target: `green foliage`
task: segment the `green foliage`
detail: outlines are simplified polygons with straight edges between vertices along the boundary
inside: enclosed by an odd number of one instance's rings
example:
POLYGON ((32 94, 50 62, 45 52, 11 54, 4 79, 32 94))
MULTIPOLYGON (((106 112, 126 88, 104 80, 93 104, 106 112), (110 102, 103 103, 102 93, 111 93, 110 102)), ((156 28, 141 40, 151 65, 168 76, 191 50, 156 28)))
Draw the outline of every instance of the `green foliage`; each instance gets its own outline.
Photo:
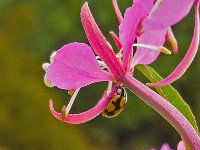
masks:
MULTIPOLYGON (((157 87, 156 88, 156 89, 160 95, 166 99, 178 110, 184 115, 194 128, 198 133, 198 128, 197 123, 193 114, 188 104, 185 102, 176 89, 175 89, 170 85, 165 85, 167 86, 157 87)), ((152 83, 157 82, 163 79, 153 68, 143 65, 137 65, 137 67, 136 68, 140 70, 152 83)))

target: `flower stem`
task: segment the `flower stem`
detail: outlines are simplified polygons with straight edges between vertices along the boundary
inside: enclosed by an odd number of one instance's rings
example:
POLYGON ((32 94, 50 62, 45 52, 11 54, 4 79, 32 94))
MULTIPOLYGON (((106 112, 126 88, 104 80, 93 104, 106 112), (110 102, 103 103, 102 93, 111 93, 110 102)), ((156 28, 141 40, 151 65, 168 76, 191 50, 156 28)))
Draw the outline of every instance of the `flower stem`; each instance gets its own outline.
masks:
POLYGON ((135 94, 151 107, 156 111, 163 117, 176 129, 183 139, 185 143, 186 145, 187 143, 188 148, 192 150, 199 150, 200 148, 200 138, 198 134, 192 126, 184 116, 172 105, 166 100, 158 94, 145 85, 141 83, 141 82, 129 75, 125 75, 121 82, 135 94))

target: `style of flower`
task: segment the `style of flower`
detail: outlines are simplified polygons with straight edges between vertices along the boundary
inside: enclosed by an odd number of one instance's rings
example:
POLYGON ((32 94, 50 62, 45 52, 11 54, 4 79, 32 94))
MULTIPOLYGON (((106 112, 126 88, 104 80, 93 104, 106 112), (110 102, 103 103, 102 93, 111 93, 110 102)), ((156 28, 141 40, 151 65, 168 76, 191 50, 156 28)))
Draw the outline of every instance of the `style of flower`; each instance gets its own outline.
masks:
POLYGON ((61 113, 59 113, 54 110, 52 101, 50 99, 50 109, 53 115, 58 119, 68 123, 77 124, 91 120, 105 110, 110 101, 110 97, 114 95, 119 85, 124 85, 159 113, 173 125, 180 134, 184 141, 188 143, 191 148, 196 149, 200 149, 200 138, 191 125, 169 102, 152 90, 137 80, 132 76, 135 64, 149 64, 155 61, 160 52, 170 54, 170 51, 163 47, 167 34, 169 36, 169 41, 176 52, 178 46, 174 46, 175 41, 170 26, 178 22, 189 12, 190 8, 194 5, 195 9, 195 25, 193 37, 191 44, 186 55, 175 70, 175 76, 172 72, 172 77, 164 79, 161 84, 165 84, 175 80, 180 77, 190 64, 196 53, 199 40, 199 18, 198 14, 199 0, 175 0, 177 1, 169 0, 134 0, 132 6, 126 10, 124 17, 123 19, 121 15, 115 0, 113 0, 113 4, 119 23, 120 21, 119 32, 119 39, 112 31, 111 34, 119 50, 119 53, 115 54, 110 44, 108 43, 98 27, 90 11, 87 3, 84 4, 81 10, 81 20, 87 37, 91 47, 86 44, 76 42, 67 44, 60 48, 53 59, 54 61, 45 68, 45 78, 53 85, 61 89, 67 90, 76 89, 67 107, 63 107, 61 113), (77 114, 68 114, 74 102, 76 96, 81 88, 95 82, 100 82, 102 81, 107 81, 109 82, 107 90, 99 101, 96 106, 87 111, 77 114), (134 56, 133 54, 133 47, 138 47, 134 56), (115 84, 112 88, 111 82, 115 82, 115 84), (169 13, 166 18, 165 12, 169 13), (133 43, 137 38, 137 43, 133 43), (98 55, 98 60, 95 55, 98 55))

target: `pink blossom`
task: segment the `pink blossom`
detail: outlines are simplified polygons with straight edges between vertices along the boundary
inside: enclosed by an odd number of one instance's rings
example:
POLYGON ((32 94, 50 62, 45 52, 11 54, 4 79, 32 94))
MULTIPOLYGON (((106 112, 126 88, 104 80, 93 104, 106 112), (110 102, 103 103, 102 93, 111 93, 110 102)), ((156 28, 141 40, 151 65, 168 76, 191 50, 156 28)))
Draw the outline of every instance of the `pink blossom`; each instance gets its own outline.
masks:
POLYGON ((124 58, 125 69, 131 70, 135 65, 140 64, 149 64, 156 60, 160 53, 160 51, 156 51, 148 48, 148 47, 138 47, 133 57, 132 46, 136 37, 136 33, 131 31, 134 31, 137 25, 139 25, 138 30, 139 34, 137 37, 137 43, 140 44, 150 45, 157 46, 163 46, 166 40, 170 45, 175 53, 176 53, 178 49, 176 40, 170 27, 180 21, 184 17, 185 17, 190 10, 193 4, 195 5, 195 21, 193 38, 185 56, 179 64, 171 74, 163 80, 157 83, 147 85, 152 86, 162 86, 173 82, 182 76, 192 62, 197 52, 198 47, 199 43, 199 25, 198 0, 162 0, 146 0, 141 3, 140 0, 134 0, 132 7, 130 7, 125 11, 124 18, 121 18, 121 15, 116 0, 112 0, 115 12, 120 24, 119 29, 119 37, 118 41, 114 39, 118 46, 120 42, 124 51, 124 58), (138 18, 135 7, 139 7, 144 11, 138 10, 140 13, 138 18), (138 22, 139 19, 140 25, 138 22), (135 17, 137 16, 137 20, 135 17))
POLYGON ((200 34, 199 27, 200 26, 199 21, 199 0, 196 0, 194 5, 195 13, 195 19, 193 35, 192 40, 188 49, 184 57, 171 74, 170 74, 164 79, 156 83, 150 84, 148 85, 153 86, 161 86, 172 83, 178 79, 184 74, 191 64, 197 52, 199 43, 199 38, 200 34))
MULTIPOLYGON (((116 86, 121 84, 120 80, 125 74, 125 64, 127 63, 125 55, 126 55, 125 51, 123 51, 123 59, 119 51, 119 58, 117 58, 110 44, 108 43, 98 27, 90 11, 87 3, 85 3, 82 8, 80 14, 82 23, 87 37, 91 46, 91 47, 83 43, 70 43, 65 45, 58 50, 54 58, 54 62, 46 69, 45 77, 55 86, 59 88, 67 90, 74 89, 79 89, 92 83, 97 82, 103 81, 107 81, 118 82, 115 86, 107 91, 107 95, 104 94, 102 98, 99 103, 95 107, 90 110, 80 114, 76 115, 72 115, 68 114, 72 104, 67 109, 67 113, 66 117, 64 121, 75 124, 84 122, 90 120, 99 114, 104 110, 107 105, 109 101, 107 97, 111 97, 115 94, 116 86), (106 67, 108 71, 104 71, 96 59, 94 52, 100 57, 103 63, 106 64, 102 67, 106 67), (72 119, 68 119, 71 117, 72 119)), ((138 24, 143 16, 143 9, 141 9, 141 2, 139 1, 135 3, 134 10, 136 12, 134 16, 137 22, 134 26, 133 34, 135 39, 138 24)), ((52 112, 58 119, 62 120, 62 113, 56 113, 53 108, 53 104, 51 100, 50 107, 52 112)), ((73 97, 71 101, 75 101, 73 97)), ((130 11, 134 11, 131 8, 130 11)), ((133 45, 128 45, 131 47, 133 45)), ((129 55, 127 52, 127 57, 129 55)))
MULTIPOLYGON (((169 102, 152 90, 134 78, 132 75, 135 65, 139 63, 146 64, 150 63, 156 59, 157 55, 161 52, 169 54, 170 52, 162 46, 164 43, 168 28, 179 21, 187 14, 194 2, 183 0, 184 4, 183 8, 178 8, 179 14, 177 14, 173 11, 171 9, 176 8, 180 2, 179 0, 175 1, 169 0, 172 5, 169 5, 167 0, 163 0, 162 2, 156 1, 154 5, 154 0, 134 0, 133 5, 127 9, 123 19, 121 15, 115 0, 113 0, 113 4, 119 22, 121 23, 119 27, 119 40, 117 37, 112 31, 111 34, 116 44, 119 49, 119 53, 115 54, 111 46, 101 32, 94 19, 86 2, 83 6, 80 15, 83 26, 90 45, 76 42, 67 44, 60 48, 53 59, 54 61, 45 68, 45 78, 51 83, 59 88, 66 90, 76 89, 67 107, 63 112, 59 113, 54 110, 52 101, 50 99, 50 109, 52 114, 58 119, 65 122, 75 124, 83 123, 92 119, 101 113, 106 107, 110 101, 110 97, 114 95, 118 86, 123 84, 144 101, 158 112, 173 125, 183 138, 187 140, 190 146, 195 149, 200 148, 200 139, 198 135, 194 130, 189 122, 183 117, 181 113, 172 106, 169 102), (78 114, 68 114, 74 102, 76 96, 81 88, 90 84, 102 81, 108 81, 109 85, 107 90, 97 104, 89 110, 78 114), (169 11, 169 14, 174 14, 174 19, 169 18, 167 17, 165 21, 161 23, 160 22, 162 15, 168 6, 173 6, 169 11), (133 57, 133 46, 138 47, 135 55, 133 57), (153 20, 156 24, 156 28, 153 27, 152 22, 153 20), (140 42, 145 42, 134 44, 135 39, 140 42), (110 82, 115 82, 115 84, 112 88, 110 82)), ((198 31, 198 8, 199 0, 194 3, 195 9, 195 31, 198 31)), ((198 44, 197 39, 198 36, 194 32, 192 47, 188 50, 193 52, 194 47, 196 48, 198 44)))
MULTIPOLYGON (((86 44, 82 43, 70 43, 65 45, 58 50, 54 58, 54 62, 47 67, 45 76, 53 85, 66 90, 75 89, 79 90, 80 88, 88 85, 95 82, 106 81, 118 82, 106 93, 108 94, 103 94, 102 98, 99 101, 96 106, 85 112, 78 114, 68 114, 72 104, 67 108, 67 112, 66 117, 62 119, 62 114, 55 112, 52 101, 50 101, 50 108, 53 115, 58 119, 69 123, 76 124, 82 123, 91 120, 102 112, 108 104, 110 100, 108 97, 111 97, 115 94, 117 86, 121 84, 119 81, 125 74, 124 68, 119 60, 116 56, 112 48, 103 35, 97 25, 90 11, 87 3, 85 3, 81 10, 81 19, 85 32, 90 43, 91 47, 86 44), (94 53, 94 52, 102 59, 101 63, 105 63, 102 67, 98 62, 94 53), (103 67, 105 67, 106 67, 108 71, 103 71, 103 67)), ((74 101, 73 95, 70 101, 74 101)))

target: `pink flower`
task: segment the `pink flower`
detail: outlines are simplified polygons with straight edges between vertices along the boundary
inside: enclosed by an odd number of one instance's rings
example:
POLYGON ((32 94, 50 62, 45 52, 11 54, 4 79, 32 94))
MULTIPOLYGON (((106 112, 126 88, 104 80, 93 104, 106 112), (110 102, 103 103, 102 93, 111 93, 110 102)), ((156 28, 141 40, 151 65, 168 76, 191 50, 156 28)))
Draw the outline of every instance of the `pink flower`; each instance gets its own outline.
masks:
POLYGON ((119 29, 119 39, 112 33, 115 42, 118 48, 123 48, 124 52, 124 60, 125 68, 129 70, 133 68, 136 64, 149 64, 156 60, 156 59, 160 53, 160 51, 151 50, 153 49, 150 45, 156 46, 159 48, 165 48, 161 46, 163 46, 166 40, 170 45, 176 53, 178 48, 176 40, 170 27, 180 21, 184 16, 185 18, 195 1, 195 24, 193 37, 189 48, 185 56, 176 68, 168 77, 157 83, 149 84, 147 85, 152 86, 162 86, 173 82, 182 76, 192 62, 196 54, 198 48, 199 42, 199 23, 198 4, 198 0, 162 0, 146 0, 141 3, 140 0, 134 0, 132 7, 128 8, 125 12, 123 19, 116 2, 116 0, 112 0, 115 12, 117 17, 120 24, 119 29), (137 45, 138 47, 133 57, 132 48, 137 33, 133 32, 136 28, 135 24, 138 24, 138 21, 140 21, 140 24, 138 32, 139 36, 137 36, 137 45), (142 20, 138 20, 137 12, 134 8, 139 6, 143 11, 139 10, 142 20))
MULTIPOLYGON (((165 1, 161 2, 158 0, 153 6, 154 0, 149 1, 134 0, 132 7, 128 8, 126 11, 123 19, 120 14, 120 13, 115 0, 113 3, 118 19, 121 23, 119 27, 119 35, 120 41, 112 32, 111 34, 120 50, 118 54, 119 58, 117 58, 112 48, 103 35, 97 25, 90 11, 87 3, 85 3, 81 10, 81 20, 91 47, 86 44, 76 42, 67 44, 60 48, 52 59, 53 59, 52 63, 47 66, 46 69, 45 79, 53 85, 65 90, 76 89, 83 87, 95 82, 108 81, 117 82, 117 85, 122 84, 118 81, 126 74, 132 74, 133 68, 137 63, 147 64, 155 60, 160 51, 166 53, 170 52, 162 47, 165 40, 165 36, 170 25, 173 25, 185 16, 191 8, 193 1, 184 1, 185 6, 177 10, 181 13, 178 13, 172 9, 168 10, 169 14, 174 14, 173 18, 167 16, 165 20, 157 19, 155 16, 157 13, 159 18, 165 17, 164 13, 169 4, 165 1), (136 45, 138 47, 134 57, 133 55, 132 46, 136 45), (97 62, 94 52, 101 58, 101 64, 97 62), (137 35, 141 25, 142 22, 142 32, 138 37, 137 35), (136 38, 139 43, 133 44, 136 38), (104 71, 102 67, 107 68, 108 71, 104 71), (154 27, 152 22, 155 22, 156 27, 154 27), (158 38, 162 39, 160 42, 158 38), (151 44, 153 45, 146 45, 151 44)), ((105 93, 97 106, 87 112, 79 114, 73 115, 68 114, 65 121, 71 123, 81 123, 92 119, 104 110, 109 101, 105 93), (70 121, 72 117, 76 117, 75 121, 70 121), (92 113, 89 115, 86 113, 92 113), (86 117, 82 115, 88 115, 86 117)), ((173 1, 170 0, 170 6, 178 9, 177 5, 183 1, 173 1)), ((61 114, 55 112, 52 106, 52 102, 50 102, 50 107, 54 115, 61 120, 61 114)), ((198 22, 197 3, 196 4, 196 25, 195 32, 197 27, 198 22)), ((115 93, 116 87, 115 87, 110 94, 110 98, 115 93)), ((194 37, 193 41, 197 41, 194 37)))
MULTIPOLYGON (((76 42, 67 44, 60 48, 55 55, 53 63, 48 66, 46 70, 45 78, 47 78, 49 82, 58 87, 65 90, 76 89, 66 109, 66 116, 63 121, 74 124, 82 123, 92 119, 98 115, 103 111, 110 101, 108 97, 112 97, 115 93, 118 87, 121 83, 119 81, 125 74, 124 68, 119 60, 116 56, 111 46, 105 39, 94 20, 87 3, 85 3, 81 10, 81 19, 85 32, 90 43, 91 47, 86 44, 76 42), (108 81, 117 82, 111 90, 112 85, 109 84, 109 87, 107 93, 103 95, 95 107, 85 112, 78 114, 68 114, 69 111, 80 88, 88 85, 95 82, 100 82, 102 81, 108 81), (95 52, 103 61, 97 61, 96 57, 94 53, 95 52), (103 71, 104 67, 105 68, 110 71, 103 71)), ((54 111, 52 101, 50 101, 50 108, 53 115, 59 120, 63 120, 62 114, 54 111)))
MULTIPOLYGON (((74 94, 77 94, 80 88, 88 85, 92 83, 97 82, 106 81, 117 82, 115 86, 111 89, 110 83, 107 92, 96 106, 90 110, 80 114, 72 115, 68 114, 71 107, 76 97, 73 95, 65 112, 66 116, 64 121, 70 123, 81 123, 90 120, 100 114, 105 108, 108 104, 110 100, 108 97, 112 97, 115 93, 118 85, 122 85, 120 81, 124 76, 126 74, 132 74, 132 70, 126 70, 126 65, 128 58, 132 52, 127 50, 126 51, 123 45, 124 50, 119 52, 118 54, 115 54, 112 48, 103 35, 97 25, 90 11, 87 3, 85 3, 81 10, 81 19, 85 32, 90 43, 91 47, 86 44, 76 42, 65 45, 58 50, 53 60, 53 63, 49 65, 46 70, 45 79, 55 86, 62 89, 68 90, 73 89, 77 89, 74 94), (99 64, 97 60, 93 51, 103 60, 99 64), (103 71, 104 67, 109 71, 103 71)), ((136 36, 137 28, 145 13, 141 6, 142 6, 142 1, 136 1, 131 9, 132 12, 134 8, 134 20, 137 20, 134 24, 132 23, 133 30, 132 31, 132 41, 136 36)), ((54 103, 50 102, 50 107, 52 112, 59 120, 63 120, 63 113, 56 113, 53 108, 52 104, 54 103)), ((132 47, 132 44, 128 38, 121 36, 123 41, 130 47, 132 47)), ((126 25, 122 28, 126 29, 126 25)), ((130 63, 128 61, 128 66, 130 63)))
MULTIPOLYGON (((185 146, 183 142, 184 141, 180 141, 177 146, 177 149, 175 150, 186 150, 185 146)), ((162 145, 160 149, 161 150, 172 150, 169 145, 165 143, 165 144, 162 145)), ((149 150, 155 150, 157 149, 152 148, 149 150)))
MULTIPOLYGON (((118 54, 115 54, 110 44, 108 43, 98 27, 90 11, 87 3, 84 4, 81 10, 81 21, 90 45, 89 47, 87 44, 74 42, 65 45, 59 49, 54 57, 52 62, 44 67, 45 71, 45 79, 53 86, 66 90, 74 89, 75 91, 67 107, 63 107, 61 113, 59 113, 54 110, 52 101, 50 99, 50 109, 52 114, 58 119, 68 123, 77 124, 91 120, 105 110, 110 101, 110 99, 116 92, 118 86, 123 84, 144 101, 158 112, 173 125, 183 138, 186 139, 191 147, 196 149, 200 148, 200 138, 191 125, 179 111, 172 106, 169 102, 152 90, 131 76, 134 70, 134 66, 139 63, 146 64, 150 63, 155 60, 160 52, 163 52, 169 54, 170 52, 162 46, 164 43, 168 28, 179 21, 187 14, 194 2, 195 1, 177 0, 178 1, 166 0, 161 1, 157 0, 154 5, 154 0, 134 0, 132 7, 128 8, 126 11, 123 20, 115 2, 113 3, 118 17, 119 22, 121 22, 119 29, 119 40, 112 31, 111 34, 119 50, 118 54), (81 88, 90 84, 107 80, 109 82, 107 90, 97 104, 89 110, 78 114, 68 114, 74 102, 76 96, 81 88), (168 10, 170 15, 174 15, 174 18, 168 17, 163 21, 162 18, 166 10, 170 6, 172 6, 168 10), (132 46, 138 47, 134 57, 133 55, 132 46), (184 3, 182 9, 178 8, 179 3, 184 3), (138 43, 134 44, 136 37, 138 41, 145 43, 138 43), (116 82, 114 86, 111 85, 112 82, 116 82), (155 22, 155 28, 152 22, 155 22), (176 9, 176 11, 172 10, 170 9, 176 9), (146 38, 150 36, 152 38, 146 38)), ((200 30, 198 24, 199 24, 198 11, 199 1, 196 0, 194 5, 195 7, 195 32, 200 30)), ((195 33, 191 45, 193 46, 189 49, 189 53, 193 53, 196 46, 193 45, 198 44, 197 38, 199 36, 195 33)))

